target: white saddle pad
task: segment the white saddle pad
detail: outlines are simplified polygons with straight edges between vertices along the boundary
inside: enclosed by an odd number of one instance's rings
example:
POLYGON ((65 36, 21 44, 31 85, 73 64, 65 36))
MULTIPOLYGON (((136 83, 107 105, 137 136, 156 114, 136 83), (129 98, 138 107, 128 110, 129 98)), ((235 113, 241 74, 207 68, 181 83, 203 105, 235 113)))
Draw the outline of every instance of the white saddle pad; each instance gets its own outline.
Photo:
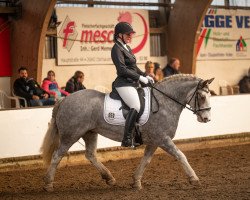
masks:
MULTIPOLYGON (((122 108, 121 110, 122 104, 120 100, 115 100, 110 98, 109 94, 107 94, 105 95, 104 106, 104 118, 107 123, 114 125, 118 125, 125 126, 125 119, 122 112, 122 108)), ((143 113, 139 120, 139 125, 141 126, 145 124, 148 121, 150 113, 150 89, 147 87, 143 88, 143 89, 145 93, 145 108, 143 113)))

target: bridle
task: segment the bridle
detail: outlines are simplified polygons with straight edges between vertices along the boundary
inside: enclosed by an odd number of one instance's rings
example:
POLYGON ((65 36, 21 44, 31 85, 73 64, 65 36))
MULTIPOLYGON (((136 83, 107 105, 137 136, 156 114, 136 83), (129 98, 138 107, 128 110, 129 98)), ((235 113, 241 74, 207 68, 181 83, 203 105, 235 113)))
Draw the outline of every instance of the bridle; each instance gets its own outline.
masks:
MULTIPOLYGON (((194 92, 191 96, 191 97, 188 102, 184 104, 160 90, 158 88, 154 87, 152 83, 149 83, 149 87, 153 88, 151 93, 153 98, 154 97, 155 98, 158 108, 155 112, 154 110, 153 113, 157 113, 159 110, 159 103, 153 92, 153 89, 159 92, 166 97, 170 99, 180 105, 184 108, 186 108, 192 112, 194 113, 192 114, 197 114, 202 111, 207 110, 211 110, 211 107, 206 107, 202 108, 199 103, 199 95, 198 90, 201 90, 207 93, 209 93, 209 90, 205 90, 201 85, 202 80, 200 80, 196 87, 194 92), (188 103, 188 106, 194 97, 195 99, 194 108, 190 107, 187 106, 188 103)), ((152 106, 151 107, 152 109, 152 106)))

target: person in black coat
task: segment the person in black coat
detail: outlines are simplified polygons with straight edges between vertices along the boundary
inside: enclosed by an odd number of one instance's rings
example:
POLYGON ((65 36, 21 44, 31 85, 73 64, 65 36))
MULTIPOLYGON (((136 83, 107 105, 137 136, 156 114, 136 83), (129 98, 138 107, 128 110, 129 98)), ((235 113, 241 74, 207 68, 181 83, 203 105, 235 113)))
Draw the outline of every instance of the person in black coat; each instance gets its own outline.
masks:
POLYGON ((175 58, 171 58, 169 62, 166 67, 162 70, 163 72, 164 77, 167 77, 175 74, 179 74, 180 73, 179 69, 180 67, 180 63, 179 59, 175 58))
MULTIPOLYGON (((13 87, 15 95, 25 98, 27 100, 28 106, 39 106, 50 105, 54 105, 55 101, 53 98, 50 98, 50 95, 40 87, 40 85, 32 78, 28 77, 28 72, 27 68, 23 67, 22 67, 18 70, 20 78, 19 76, 19 78, 15 80, 13 87)), ((21 104, 23 103, 22 101, 21 104)))
MULTIPOLYGON (((133 145, 132 138, 132 132, 135 126, 136 119, 138 114, 140 110, 140 102, 136 87, 139 87, 139 81, 147 85, 151 80, 153 83, 153 78, 148 76, 137 67, 136 62, 136 58, 133 53, 131 49, 127 44, 131 42, 132 36, 135 32, 130 24, 126 22, 120 22, 115 26, 114 35, 114 45, 111 51, 111 57, 114 64, 117 72, 117 76, 115 80, 112 85, 112 89, 118 92, 119 95, 126 104, 130 109, 130 110, 126 118, 124 133, 124 135, 121 146, 128 147, 133 145)), ((139 144, 134 144, 135 147, 139 144)))
POLYGON ((250 69, 249 67, 248 73, 249 74, 245 76, 240 80, 238 86, 239 84, 239 89, 240 93, 250 93, 250 69))
POLYGON ((73 93, 77 91, 86 89, 86 88, 83 84, 84 77, 84 73, 81 71, 76 71, 73 77, 72 77, 68 80, 66 84, 65 91, 67 91, 69 93, 73 93))

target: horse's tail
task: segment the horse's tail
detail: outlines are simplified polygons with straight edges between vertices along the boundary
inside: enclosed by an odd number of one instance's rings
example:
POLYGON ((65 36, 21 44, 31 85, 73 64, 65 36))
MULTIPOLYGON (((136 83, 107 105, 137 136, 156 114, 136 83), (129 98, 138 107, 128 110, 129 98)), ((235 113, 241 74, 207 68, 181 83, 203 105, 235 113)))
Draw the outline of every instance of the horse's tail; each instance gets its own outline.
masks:
POLYGON ((52 117, 50 123, 48 124, 48 128, 43 141, 40 151, 42 155, 43 161, 45 165, 46 166, 48 166, 50 164, 54 150, 58 148, 60 141, 58 130, 56 123, 56 116, 60 105, 62 101, 63 100, 59 100, 55 105, 52 112, 52 117))

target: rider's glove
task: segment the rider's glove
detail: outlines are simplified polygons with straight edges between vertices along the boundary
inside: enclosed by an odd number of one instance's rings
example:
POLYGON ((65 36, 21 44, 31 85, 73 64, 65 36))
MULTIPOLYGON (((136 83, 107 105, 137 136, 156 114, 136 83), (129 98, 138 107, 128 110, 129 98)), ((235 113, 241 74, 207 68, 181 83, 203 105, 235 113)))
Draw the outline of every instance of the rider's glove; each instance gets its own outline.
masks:
POLYGON ((154 83, 154 79, 150 76, 146 76, 146 78, 147 78, 149 82, 153 84, 154 83))
POLYGON ((139 81, 145 84, 148 84, 149 80, 149 79, 143 76, 140 76, 139 79, 139 81))

